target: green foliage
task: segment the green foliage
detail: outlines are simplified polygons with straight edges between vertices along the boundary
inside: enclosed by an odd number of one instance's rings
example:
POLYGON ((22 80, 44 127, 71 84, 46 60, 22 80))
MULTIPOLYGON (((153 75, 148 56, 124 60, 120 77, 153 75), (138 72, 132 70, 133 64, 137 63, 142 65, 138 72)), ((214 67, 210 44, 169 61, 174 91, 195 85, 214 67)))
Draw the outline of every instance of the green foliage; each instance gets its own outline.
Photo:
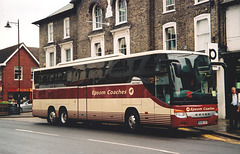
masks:
POLYGON ((0 104, 10 104, 12 103, 7 101, 4 101, 0 102, 0 104))

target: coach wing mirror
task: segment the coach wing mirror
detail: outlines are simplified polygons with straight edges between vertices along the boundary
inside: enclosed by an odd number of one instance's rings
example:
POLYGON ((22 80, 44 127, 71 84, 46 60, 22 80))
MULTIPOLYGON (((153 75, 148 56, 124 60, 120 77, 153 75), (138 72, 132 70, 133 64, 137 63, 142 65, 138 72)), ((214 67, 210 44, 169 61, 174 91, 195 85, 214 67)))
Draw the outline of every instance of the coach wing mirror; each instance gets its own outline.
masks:
POLYGON ((173 67, 174 65, 175 74, 179 79, 181 76, 181 64, 179 63, 172 63, 173 67))
POLYGON ((224 69, 228 67, 227 66, 225 63, 221 62, 211 62, 212 67, 214 65, 222 66, 224 69))
POLYGON ((158 61, 161 63, 166 63, 171 64, 171 62, 174 67, 175 73, 175 74, 177 77, 181 77, 181 65, 179 61, 175 59, 162 59, 158 61))

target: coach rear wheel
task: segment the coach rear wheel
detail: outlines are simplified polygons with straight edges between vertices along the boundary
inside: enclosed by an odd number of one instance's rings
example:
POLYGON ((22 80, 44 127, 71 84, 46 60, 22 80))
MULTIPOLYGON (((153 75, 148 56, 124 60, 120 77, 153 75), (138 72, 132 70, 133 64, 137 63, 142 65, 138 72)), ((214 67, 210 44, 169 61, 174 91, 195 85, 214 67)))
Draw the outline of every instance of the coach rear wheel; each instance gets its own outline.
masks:
POLYGON ((56 112, 54 110, 50 110, 48 114, 48 119, 47 119, 50 124, 56 124, 57 119, 56 116, 56 112))
POLYGON ((68 123, 68 114, 66 110, 65 109, 61 111, 60 116, 60 123, 64 125, 68 123))
POLYGON ((139 130, 140 126, 140 121, 138 113, 135 111, 131 111, 127 113, 125 124, 126 124, 127 129, 131 131, 135 131, 139 130))

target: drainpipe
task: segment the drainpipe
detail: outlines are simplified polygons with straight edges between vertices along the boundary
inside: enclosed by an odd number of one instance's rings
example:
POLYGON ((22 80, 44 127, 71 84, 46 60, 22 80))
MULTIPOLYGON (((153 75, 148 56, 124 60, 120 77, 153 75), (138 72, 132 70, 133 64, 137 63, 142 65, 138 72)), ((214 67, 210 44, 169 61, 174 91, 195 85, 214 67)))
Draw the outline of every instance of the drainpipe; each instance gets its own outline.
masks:
POLYGON ((149 50, 154 50, 155 48, 155 0, 149 0, 149 50))

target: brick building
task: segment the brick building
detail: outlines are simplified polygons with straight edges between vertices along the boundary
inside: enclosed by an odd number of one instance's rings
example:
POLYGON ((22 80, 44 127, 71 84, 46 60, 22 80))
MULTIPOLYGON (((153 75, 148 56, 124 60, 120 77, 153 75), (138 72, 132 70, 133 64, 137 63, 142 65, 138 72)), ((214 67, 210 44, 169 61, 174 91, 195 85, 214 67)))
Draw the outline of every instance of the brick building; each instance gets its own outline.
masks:
POLYGON ((223 0, 221 3, 219 11, 220 15, 220 25, 221 33, 220 31, 221 39, 219 44, 221 44, 220 49, 221 57, 227 65, 228 67, 225 71, 225 93, 227 116, 228 114, 231 97, 231 87, 236 87, 238 92, 240 92, 240 1, 238 0, 223 0))
POLYGON ((40 25, 40 64, 42 68, 45 62, 47 67, 71 60, 87 57, 101 56, 121 52, 125 54, 129 54, 152 50, 160 50, 164 49, 171 50, 177 50, 200 51, 207 49, 207 43, 219 41, 219 36, 218 7, 221 1, 211 0, 157 0, 153 1, 129 0, 72 0, 69 4, 47 17, 33 23, 34 24, 40 25))
MULTIPOLYGON (((208 43, 217 43, 219 53, 220 61, 224 61, 223 56, 227 51, 226 30, 225 31, 226 15, 226 7, 235 0, 142 0, 71 0, 69 4, 47 17, 33 23, 40 26, 40 67, 50 67, 60 63, 82 58, 89 57, 101 56, 120 53, 129 54, 153 50, 184 50, 191 51, 208 52, 208 43)), ((221 68, 215 72, 217 81, 220 118, 225 118, 226 107, 225 98, 225 85, 224 70, 221 68)))
POLYGON ((21 49, 18 52, 18 45, 16 45, 3 49, 0 50, 0 101, 8 101, 17 100, 18 94, 18 84, 19 83, 18 76, 19 78, 18 71, 18 53, 20 52, 20 75, 20 86, 21 98, 22 100, 25 96, 25 99, 31 99, 32 87, 32 75, 33 69, 37 68, 39 67, 38 56, 39 49, 37 48, 27 47, 25 44, 21 43, 19 48, 21 49))

